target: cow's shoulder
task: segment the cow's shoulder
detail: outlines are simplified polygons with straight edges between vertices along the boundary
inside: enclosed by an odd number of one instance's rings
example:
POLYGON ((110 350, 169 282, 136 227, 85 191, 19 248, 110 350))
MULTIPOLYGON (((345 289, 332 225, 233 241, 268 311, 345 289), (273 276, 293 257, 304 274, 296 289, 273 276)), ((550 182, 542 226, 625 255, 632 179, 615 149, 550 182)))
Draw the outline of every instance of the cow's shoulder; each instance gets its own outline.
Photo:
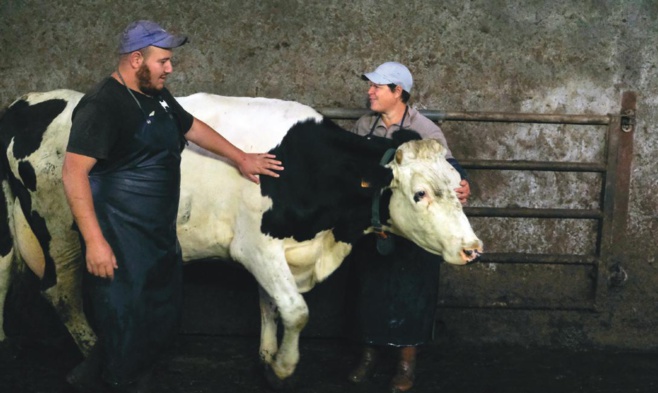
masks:
POLYGON ((392 140, 381 138, 368 139, 345 130, 326 118, 320 123, 313 121, 303 121, 292 127, 279 146, 272 150, 283 162, 285 169, 277 179, 261 178, 261 192, 272 199, 273 207, 263 215, 262 231, 278 238, 292 237, 298 241, 310 240, 322 231, 331 230, 336 240, 350 243, 360 236, 370 222, 372 194, 391 183, 392 172, 380 164, 383 154, 395 145, 392 140))

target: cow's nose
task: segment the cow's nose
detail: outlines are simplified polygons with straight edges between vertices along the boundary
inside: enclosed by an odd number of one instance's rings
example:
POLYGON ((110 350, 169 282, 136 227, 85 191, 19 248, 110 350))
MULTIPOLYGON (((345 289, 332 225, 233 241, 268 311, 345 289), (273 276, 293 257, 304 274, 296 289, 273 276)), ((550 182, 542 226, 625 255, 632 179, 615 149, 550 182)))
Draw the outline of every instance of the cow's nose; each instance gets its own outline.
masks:
POLYGON ((480 259, 481 253, 477 250, 463 250, 463 251, 467 258, 467 263, 471 263, 478 262, 480 259))

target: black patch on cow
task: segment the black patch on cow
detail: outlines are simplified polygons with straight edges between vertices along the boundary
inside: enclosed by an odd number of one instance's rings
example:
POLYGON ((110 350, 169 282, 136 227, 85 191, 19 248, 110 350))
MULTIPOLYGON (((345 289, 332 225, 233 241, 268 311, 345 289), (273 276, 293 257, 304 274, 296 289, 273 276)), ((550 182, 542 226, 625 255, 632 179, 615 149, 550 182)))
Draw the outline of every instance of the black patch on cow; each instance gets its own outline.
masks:
MULTIPOLYGON (((320 123, 310 120, 294 125, 277 147, 270 151, 282 161, 285 168, 279 178, 261 177, 261 193, 273 200, 273 207, 264 214, 261 228, 262 232, 278 238, 291 237, 298 241, 311 240, 319 231, 332 229, 336 240, 351 243, 363 235, 363 231, 370 226, 371 216, 372 196, 392 181, 392 171, 379 164, 386 150, 399 146, 400 140, 421 139, 416 132, 402 130, 395 140, 376 137, 369 139, 344 130, 327 118, 320 123), (367 183, 370 187, 363 187, 361 183, 367 183)), ((388 218, 388 199, 382 205, 382 222, 388 218)))
POLYGON ((30 162, 26 161, 21 161, 18 165, 18 171, 22 181, 25 187, 32 191, 36 191, 36 185, 37 181, 35 171, 33 167, 30 162))
POLYGON ((8 146, 13 137, 14 140, 12 154, 18 159, 24 158, 30 155, 40 147, 44 133, 53 120, 65 109, 67 102, 62 99, 54 99, 31 105, 26 100, 19 100, 9 107, 5 114, 0 120, 0 140, 4 146, 8 146))

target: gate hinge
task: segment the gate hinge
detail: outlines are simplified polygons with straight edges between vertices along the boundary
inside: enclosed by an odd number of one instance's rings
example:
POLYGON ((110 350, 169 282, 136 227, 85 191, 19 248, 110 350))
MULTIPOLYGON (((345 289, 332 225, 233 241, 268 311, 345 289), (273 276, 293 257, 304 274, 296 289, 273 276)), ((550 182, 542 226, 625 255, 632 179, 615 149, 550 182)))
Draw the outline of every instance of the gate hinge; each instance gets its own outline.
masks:
POLYGON ((621 128, 623 132, 632 132, 635 126, 636 122, 635 110, 629 109, 622 112, 621 117, 621 128))

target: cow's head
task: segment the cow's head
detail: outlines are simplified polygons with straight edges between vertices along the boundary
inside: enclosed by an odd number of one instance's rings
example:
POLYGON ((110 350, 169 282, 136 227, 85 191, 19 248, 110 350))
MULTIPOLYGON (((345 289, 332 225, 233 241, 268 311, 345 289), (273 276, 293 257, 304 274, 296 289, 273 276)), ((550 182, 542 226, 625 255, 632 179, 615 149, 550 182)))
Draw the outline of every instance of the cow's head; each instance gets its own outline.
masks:
POLYGON ((389 206, 391 221, 391 228, 393 232, 409 239, 429 252, 442 256, 446 262, 454 264, 465 264, 474 260, 482 250, 482 243, 474 233, 458 199, 454 190, 459 187, 460 175, 445 159, 445 150, 437 140, 426 139, 404 143, 397 149, 395 157, 387 166, 392 169, 394 178, 391 184, 392 193, 389 206))

